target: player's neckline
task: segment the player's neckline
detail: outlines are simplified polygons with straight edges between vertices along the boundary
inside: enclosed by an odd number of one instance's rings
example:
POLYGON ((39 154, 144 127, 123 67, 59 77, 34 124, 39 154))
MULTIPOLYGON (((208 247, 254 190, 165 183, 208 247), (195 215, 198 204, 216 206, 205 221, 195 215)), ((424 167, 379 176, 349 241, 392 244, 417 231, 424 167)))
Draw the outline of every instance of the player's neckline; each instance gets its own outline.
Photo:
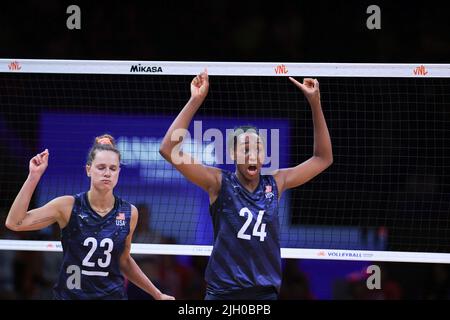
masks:
POLYGON ((114 204, 112 208, 105 214, 103 215, 93 209, 90 203, 87 192, 84 194, 85 200, 85 201, 90 211, 96 216, 102 219, 106 218, 108 216, 113 212, 114 212, 116 207, 117 201, 116 197, 114 195, 114 204))
POLYGON ((235 179, 241 188, 251 195, 255 195, 259 188, 261 184, 262 180, 261 175, 259 176, 259 180, 257 185, 255 189, 252 191, 251 191, 244 186, 239 179, 236 173, 234 172, 233 171, 233 175, 235 179))

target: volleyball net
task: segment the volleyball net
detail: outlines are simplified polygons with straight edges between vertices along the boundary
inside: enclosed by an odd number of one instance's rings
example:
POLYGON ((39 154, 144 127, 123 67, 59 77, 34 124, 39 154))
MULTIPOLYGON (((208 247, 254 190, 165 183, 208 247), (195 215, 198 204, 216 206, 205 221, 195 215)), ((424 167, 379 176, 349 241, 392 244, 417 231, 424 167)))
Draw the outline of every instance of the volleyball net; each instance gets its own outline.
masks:
MULTIPOLYGON (((184 147, 208 165, 234 170, 234 165, 226 150, 226 132, 240 125, 252 124, 263 130, 267 155, 265 172, 296 165, 311 157, 313 148, 313 125, 309 106, 302 93, 286 77, 315 77, 320 83, 322 106, 332 139, 334 164, 311 181, 284 194, 280 202, 279 214, 282 257, 291 258, 450 263, 450 65, 434 64, 235 63, 211 62, 28 60, 0 59, 0 212, 2 221, 27 175, 29 158, 47 147, 50 151, 49 166, 36 191, 30 209, 61 195, 74 194, 88 190, 89 182, 84 169, 87 153, 95 136, 107 133, 113 135, 122 154, 122 169, 115 193, 138 207, 140 218, 131 253, 190 255, 210 255, 213 241, 213 231, 209 213, 209 200, 206 193, 188 181, 159 155, 159 145, 171 123, 190 97, 189 86, 193 76, 207 68, 210 78, 210 92, 192 122, 184 147)), ((56 232, 49 228, 40 232, 21 235, 0 231, 0 249, 17 250, 62 251, 56 232)))

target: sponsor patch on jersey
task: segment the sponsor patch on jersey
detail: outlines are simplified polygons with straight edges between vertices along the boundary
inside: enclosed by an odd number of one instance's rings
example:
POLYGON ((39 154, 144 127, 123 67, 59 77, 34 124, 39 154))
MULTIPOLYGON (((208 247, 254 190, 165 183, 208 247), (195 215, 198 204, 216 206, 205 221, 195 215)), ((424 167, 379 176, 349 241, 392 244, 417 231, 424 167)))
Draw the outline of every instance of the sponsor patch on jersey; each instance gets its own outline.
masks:
POLYGON ((265 188, 265 197, 268 199, 272 198, 274 195, 272 191, 272 186, 270 185, 266 185, 265 188))

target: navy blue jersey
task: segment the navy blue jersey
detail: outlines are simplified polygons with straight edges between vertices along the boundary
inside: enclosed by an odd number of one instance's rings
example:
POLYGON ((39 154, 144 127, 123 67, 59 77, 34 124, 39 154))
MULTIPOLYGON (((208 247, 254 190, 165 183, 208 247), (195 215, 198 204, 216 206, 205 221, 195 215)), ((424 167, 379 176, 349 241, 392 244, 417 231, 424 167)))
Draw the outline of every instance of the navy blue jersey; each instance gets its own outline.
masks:
POLYGON ((87 193, 83 192, 74 196, 75 200, 69 221, 66 227, 62 230, 63 262, 58 282, 54 289, 55 299, 127 299, 124 287, 124 279, 120 271, 119 262, 125 246, 126 239, 130 231, 131 205, 119 197, 115 197, 115 204, 113 209, 103 217, 96 213, 91 207, 87 198, 87 193))
POLYGON ((207 266, 205 276, 209 292, 218 294, 251 287, 273 287, 278 292, 281 284, 281 258, 279 240, 278 202, 278 192, 275 180, 271 175, 261 175, 258 187, 251 193, 241 185, 235 173, 222 170, 222 180, 221 189, 217 199, 210 207, 210 212, 212 216, 214 231, 214 244, 212 253, 207 266))

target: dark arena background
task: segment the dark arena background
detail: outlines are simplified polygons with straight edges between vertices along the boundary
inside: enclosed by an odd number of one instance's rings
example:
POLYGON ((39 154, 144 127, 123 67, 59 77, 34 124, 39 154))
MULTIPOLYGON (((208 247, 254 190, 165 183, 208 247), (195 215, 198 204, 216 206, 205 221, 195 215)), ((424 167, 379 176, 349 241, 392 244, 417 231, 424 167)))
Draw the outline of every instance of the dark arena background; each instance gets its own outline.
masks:
MULTIPOLYGON (((156 285, 179 300, 202 300, 206 289, 203 277, 213 239, 207 195, 176 172, 157 152, 167 128, 190 97, 189 82, 207 66, 210 73, 210 93, 194 119, 202 122, 202 135, 210 128, 225 130, 241 124, 254 124, 261 128, 278 129, 279 143, 270 135, 267 146, 280 145, 276 155, 280 167, 294 166, 312 156, 313 128, 308 102, 287 77, 316 77, 320 83, 322 105, 332 139, 334 164, 307 184, 287 192, 280 202, 280 237, 283 261, 283 278, 280 300, 363 300, 448 299, 450 295, 450 54, 448 7, 443 2, 281 1, 267 5, 257 2, 98 1, 94 2, 33 1, 2 3, 0 17, 0 299, 31 300, 51 299, 62 257, 59 245, 59 227, 35 232, 14 233, 3 226, 10 207, 27 176, 29 159, 47 147, 50 151, 49 167, 32 198, 30 209, 42 205, 56 197, 88 190, 89 181, 84 172, 85 158, 94 137, 106 132, 115 136, 123 156, 123 169, 115 192, 137 206, 141 217, 135 233, 135 261, 156 285), (75 4, 81 9, 81 29, 68 29, 66 7, 75 4), (369 29, 367 8, 375 3, 381 10, 380 29, 369 29), (381 269, 381 289, 369 289, 366 285, 371 264, 381 269)), ((126 280, 129 300, 150 300, 149 296, 126 280)), ((231 164, 219 165, 200 142, 204 162, 231 170, 231 164)), ((194 123, 190 129, 195 147, 194 123)))

